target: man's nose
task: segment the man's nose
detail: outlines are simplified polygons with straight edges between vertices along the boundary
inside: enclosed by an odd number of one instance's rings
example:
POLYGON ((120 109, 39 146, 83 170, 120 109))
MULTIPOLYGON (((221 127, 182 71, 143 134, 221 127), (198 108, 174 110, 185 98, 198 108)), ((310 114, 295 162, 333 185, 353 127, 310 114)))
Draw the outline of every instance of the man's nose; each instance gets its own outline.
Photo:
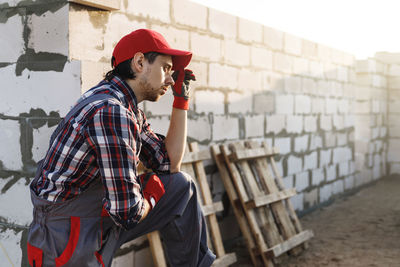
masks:
POLYGON ((175 83, 174 79, 173 79, 171 74, 168 74, 166 77, 166 82, 164 82, 168 85, 169 85, 173 86, 175 83))

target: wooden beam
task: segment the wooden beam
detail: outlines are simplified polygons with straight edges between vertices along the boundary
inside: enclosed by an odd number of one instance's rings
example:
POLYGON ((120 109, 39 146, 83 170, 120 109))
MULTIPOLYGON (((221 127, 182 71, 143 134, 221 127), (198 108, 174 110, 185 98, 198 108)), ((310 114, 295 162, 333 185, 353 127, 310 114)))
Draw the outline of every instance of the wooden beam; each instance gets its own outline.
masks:
POLYGON ((207 216, 211 214, 215 214, 216 212, 223 211, 223 205, 221 201, 219 201, 211 204, 205 205, 202 206, 202 209, 204 216, 207 216))
POLYGON ((236 262, 237 260, 236 254, 234 253, 228 253, 230 254, 226 254, 221 257, 216 259, 211 266, 214 267, 223 267, 228 266, 236 262))
POLYGON ((313 232, 310 230, 305 230, 283 242, 271 248, 270 248, 263 252, 265 254, 270 258, 277 257, 303 243, 313 237, 313 232))
POLYGON ((272 149, 261 147, 258 148, 246 149, 237 150, 232 153, 228 159, 232 162, 236 162, 242 160, 246 160, 264 157, 273 156, 279 153, 278 149, 274 147, 272 149))
POLYGON ((158 231, 155 231, 148 234, 147 235, 150 244, 150 248, 152 253, 153 258, 153 262, 156 267, 167 267, 166 259, 165 258, 163 249, 159 233, 158 231))
POLYGON ((296 195, 296 191, 293 187, 292 189, 288 189, 278 192, 254 198, 254 199, 247 202, 246 203, 246 208, 250 209, 254 209, 254 208, 263 206, 279 201, 289 198, 295 195, 296 195))
POLYGON ((186 152, 182 161, 182 165, 183 164, 193 163, 205 160, 211 159, 211 155, 209 150, 201 150, 203 151, 193 152, 186 152))

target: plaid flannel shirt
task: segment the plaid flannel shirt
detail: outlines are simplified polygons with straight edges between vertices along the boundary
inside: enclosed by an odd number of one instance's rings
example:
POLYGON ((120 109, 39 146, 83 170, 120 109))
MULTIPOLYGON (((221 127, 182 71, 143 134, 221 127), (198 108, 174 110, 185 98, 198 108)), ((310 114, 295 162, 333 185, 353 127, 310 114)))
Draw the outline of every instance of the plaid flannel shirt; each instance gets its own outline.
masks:
POLYGON ((138 223, 144 212, 144 203, 137 171, 137 166, 140 160, 145 167, 160 173, 169 173, 170 164, 164 141, 164 136, 154 133, 151 129, 142 110, 138 109, 136 97, 126 82, 115 76, 110 82, 104 80, 83 95, 82 99, 92 94, 107 93, 114 97, 108 100, 96 101, 87 105, 79 112, 70 119, 50 147, 44 159, 41 178, 30 186, 38 196, 55 203, 68 200, 84 192, 95 179, 102 179, 105 191, 103 205, 115 222, 126 228, 130 228, 138 223))

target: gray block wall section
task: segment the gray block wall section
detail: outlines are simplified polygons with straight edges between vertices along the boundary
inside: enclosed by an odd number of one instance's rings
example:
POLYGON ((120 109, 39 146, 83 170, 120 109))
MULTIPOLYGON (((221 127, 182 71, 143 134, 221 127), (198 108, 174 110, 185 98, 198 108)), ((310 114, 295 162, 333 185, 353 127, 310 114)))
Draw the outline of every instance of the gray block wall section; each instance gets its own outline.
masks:
MULTIPOLYGON (((58 121, 63 117, 82 92, 95 85, 109 68, 109 59, 115 44, 124 35, 137 28, 148 28, 160 31, 174 47, 193 51, 194 57, 189 67, 195 72, 198 79, 194 84, 188 126, 189 141, 198 141, 203 149, 212 144, 247 139, 264 140, 280 149, 281 153, 276 159, 279 170, 287 187, 295 187, 299 194, 291 200, 299 213, 305 213, 387 175, 400 172, 400 124, 396 118, 400 112, 400 54, 378 53, 367 60, 355 60, 354 56, 238 17, 233 16, 184 0, 121 1, 119 10, 106 11, 65 1, 35 0, 1 0, 0 5, 0 76, 3 83, 0 104, 0 243, 0 262, 13 266, 26 266, 26 231, 32 216, 28 185, 33 176, 36 163, 43 157, 48 145, 49 137, 58 121)), ((153 266, 146 238, 141 238, 123 246, 112 266, 153 266)), ((173 95, 169 93, 158 103, 144 103, 142 106, 156 131, 166 134, 173 95)), ((223 198, 224 190, 215 164, 209 160, 206 167, 215 200, 223 198)), ((232 213, 220 217, 221 229, 226 241, 232 240, 240 235, 232 213)))

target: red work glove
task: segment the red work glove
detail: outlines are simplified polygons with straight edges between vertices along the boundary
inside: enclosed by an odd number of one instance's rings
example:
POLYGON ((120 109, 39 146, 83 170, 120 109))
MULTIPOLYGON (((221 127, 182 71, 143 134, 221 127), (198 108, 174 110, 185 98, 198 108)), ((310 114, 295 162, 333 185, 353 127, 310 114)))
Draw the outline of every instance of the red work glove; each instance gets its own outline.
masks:
POLYGON ((158 176, 153 173, 147 173, 149 174, 144 174, 140 176, 140 180, 142 185, 142 189, 144 197, 150 204, 151 205, 151 209, 153 209, 165 192, 164 186, 158 176))
POLYGON ((175 82, 174 86, 172 87, 173 91, 174 98, 173 107, 180 109, 187 110, 189 109, 189 90, 190 90, 189 86, 190 80, 196 80, 195 76, 191 70, 187 69, 182 69, 178 70, 175 70, 172 76, 175 82))

